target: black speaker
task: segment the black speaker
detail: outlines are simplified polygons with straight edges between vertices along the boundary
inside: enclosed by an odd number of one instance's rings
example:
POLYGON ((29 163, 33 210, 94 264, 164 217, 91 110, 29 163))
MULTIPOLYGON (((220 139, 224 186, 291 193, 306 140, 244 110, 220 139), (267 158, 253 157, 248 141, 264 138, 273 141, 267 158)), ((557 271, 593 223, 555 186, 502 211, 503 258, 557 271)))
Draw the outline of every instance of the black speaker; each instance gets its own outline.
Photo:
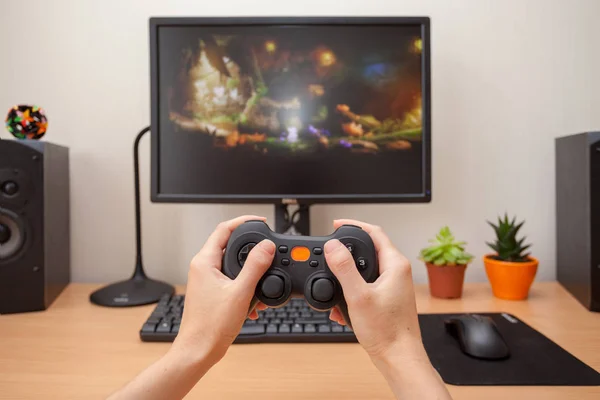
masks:
POLYGON ((569 136, 556 139, 556 190, 557 224, 557 280, 587 308, 592 311, 600 311, 600 131, 569 136))
POLYGON ((25 140, 20 141, 0 140, 0 314, 42 310, 48 307, 70 281, 69 159, 68 148, 45 142, 25 140))

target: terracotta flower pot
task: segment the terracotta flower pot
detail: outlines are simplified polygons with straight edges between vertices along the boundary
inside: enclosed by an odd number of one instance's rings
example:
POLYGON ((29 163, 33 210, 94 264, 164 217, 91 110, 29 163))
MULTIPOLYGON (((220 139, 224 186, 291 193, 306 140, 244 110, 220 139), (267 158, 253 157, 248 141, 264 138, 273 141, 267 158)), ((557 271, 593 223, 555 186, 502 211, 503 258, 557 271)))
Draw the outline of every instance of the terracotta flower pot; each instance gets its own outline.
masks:
POLYGON ((464 276, 467 265, 446 266, 448 265, 437 266, 431 263, 426 263, 428 274, 430 292, 433 297, 448 299, 460 298, 462 295, 464 276))
POLYGON ((486 255, 483 259, 487 275, 492 287, 493 295, 501 299, 512 300, 525 300, 528 296, 529 290, 537 272, 538 264, 538 260, 530 256, 528 262, 507 262, 494 259, 492 255, 486 255))

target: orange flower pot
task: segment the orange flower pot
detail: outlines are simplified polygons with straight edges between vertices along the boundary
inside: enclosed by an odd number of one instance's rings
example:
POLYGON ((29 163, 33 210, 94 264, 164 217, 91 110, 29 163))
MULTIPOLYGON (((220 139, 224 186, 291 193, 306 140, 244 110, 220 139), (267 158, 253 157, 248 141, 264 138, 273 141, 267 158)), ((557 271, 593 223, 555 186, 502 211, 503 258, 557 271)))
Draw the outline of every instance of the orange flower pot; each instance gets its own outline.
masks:
POLYGON ((537 272, 538 264, 538 260, 530 256, 528 262, 508 262, 492 259, 493 255, 486 255, 483 259, 487 275, 492 287, 493 295, 501 299, 510 300, 525 300, 528 296, 529 290, 537 272))
POLYGON ((438 266, 431 263, 426 263, 428 274, 430 292, 431 296, 446 299, 451 299, 460 298, 462 295, 465 270, 467 266, 463 265, 448 266, 446 265, 438 266))

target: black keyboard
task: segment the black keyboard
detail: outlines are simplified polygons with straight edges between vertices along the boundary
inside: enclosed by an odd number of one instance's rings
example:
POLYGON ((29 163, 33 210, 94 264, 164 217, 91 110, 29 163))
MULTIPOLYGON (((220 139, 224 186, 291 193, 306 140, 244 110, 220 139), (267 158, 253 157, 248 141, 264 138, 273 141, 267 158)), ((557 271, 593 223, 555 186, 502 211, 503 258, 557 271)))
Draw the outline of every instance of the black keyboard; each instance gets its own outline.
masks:
MULTIPOLYGON (((331 342, 358 342, 351 329, 329 320, 329 312, 318 312, 311 309, 303 299, 292 299, 284 307, 259 311, 259 319, 255 321, 247 319, 234 343, 280 343, 331 342)), ((185 297, 181 295, 172 296, 164 295, 154 310, 140 330, 140 337, 142 341, 151 342, 170 342, 174 340, 179 330, 185 297)))

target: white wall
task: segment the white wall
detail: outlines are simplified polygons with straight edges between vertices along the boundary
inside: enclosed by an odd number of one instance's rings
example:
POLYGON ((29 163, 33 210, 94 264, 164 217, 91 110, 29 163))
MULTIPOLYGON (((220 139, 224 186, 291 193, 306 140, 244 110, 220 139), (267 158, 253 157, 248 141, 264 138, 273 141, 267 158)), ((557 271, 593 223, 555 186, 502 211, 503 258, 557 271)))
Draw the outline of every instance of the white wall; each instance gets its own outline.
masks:
MULTIPOLYGON (((351 217, 382 225, 402 251, 414 261, 414 276, 419 283, 426 280, 424 268, 416 259, 419 250, 441 225, 448 223, 459 237, 469 241, 469 250, 479 257, 467 271, 468 280, 485 280, 480 256, 486 252, 484 241, 492 238, 492 232, 484 221, 506 210, 528 220, 524 229, 540 262, 539 279, 550 280, 555 278, 554 137, 600 127, 600 0, 429 0, 247 1, 151 0, 123 1, 42 0, 16 1, 0 0, 0 111, 18 103, 36 103, 46 108, 50 122, 47 140, 71 147, 73 280, 102 283, 128 277, 134 263, 134 240, 132 142, 137 131, 149 123, 148 16, 306 15, 429 15, 432 19, 433 171, 433 203, 421 205, 334 205, 313 207, 312 221, 314 234, 329 233, 332 218, 351 217)), ((176 283, 185 283, 188 262, 218 221, 247 212, 274 217, 271 206, 150 204, 149 199, 149 139, 142 144, 143 222, 146 267, 152 276, 176 283)))

